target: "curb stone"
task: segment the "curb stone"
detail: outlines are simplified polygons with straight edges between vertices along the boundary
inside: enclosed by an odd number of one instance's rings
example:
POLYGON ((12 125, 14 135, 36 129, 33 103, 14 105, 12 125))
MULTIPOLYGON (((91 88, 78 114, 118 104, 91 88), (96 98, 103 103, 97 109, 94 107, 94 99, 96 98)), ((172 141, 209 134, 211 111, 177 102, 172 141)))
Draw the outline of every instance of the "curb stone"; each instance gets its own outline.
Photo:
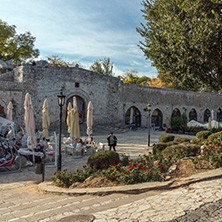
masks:
POLYGON ((152 190, 171 189, 175 189, 186 185, 190 185, 190 184, 208 180, 219 179, 217 178, 222 178, 222 168, 218 168, 218 169, 208 171, 190 176, 191 177, 184 178, 178 181, 173 180, 164 182, 149 182, 137 184, 121 186, 104 187, 98 188, 82 188, 78 189, 74 188, 74 189, 63 188, 55 186, 50 182, 43 182, 38 185, 39 191, 42 192, 46 192, 51 193, 58 194, 77 195, 75 196, 84 195, 96 195, 100 196, 107 195, 114 193, 136 194, 146 192, 152 190))

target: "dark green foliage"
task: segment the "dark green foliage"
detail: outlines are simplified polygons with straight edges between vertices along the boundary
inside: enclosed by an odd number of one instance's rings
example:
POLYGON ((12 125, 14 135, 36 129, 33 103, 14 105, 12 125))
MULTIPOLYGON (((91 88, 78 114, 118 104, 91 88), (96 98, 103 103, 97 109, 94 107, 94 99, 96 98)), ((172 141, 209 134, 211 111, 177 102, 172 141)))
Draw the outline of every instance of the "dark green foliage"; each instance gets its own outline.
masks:
POLYGON ((222 139, 222 131, 220 132, 214 133, 207 137, 209 138, 207 139, 208 141, 212 141, 216 139, 220 139, 218 140, 222 139))
POLYGON ((179 143, 183 143, 190 142, 190 140, 188 138, 184 137, 177 137, 174 141, 174 142, 179 143))
POLYGON ((211 132, 206 130, 207 131, 201 131, 196 134, 196 137, 199 139, 203 140, 208 138, 212 133, 211 132))
POLYGON ((174 140, 174 136, 172 135, 163 135, 159 137, 159 141, 165 143, 165 142, 169 142, 174 140))
POLYGON ((184 123, 184 119, 183 121, 182 117, 173 117, 172 119, 171 117, 170 125, 172 130, 175 131, 184 131, 186 128, 186 123, 184 123))
POLYGON ((99 169, 103 169, 109 167, 112 163, 116 164, 120 163, 119 153, 112 151, 102 151, 97 153, 96 153, 89 157, 88 160, 87 164, 91 166, 92 168, 99 169))
POLYGON ((13 25, 11 26, 4 22, 0 19, 0 60, 6 61, 8 60, 12 60, 15 62, 30 59, 37 58, 39 54, 39 50, 34 48, 35 37, 32 36, 30 32, 27 32, 23 34, 17 34, 15 28, 16 30, 16 26, 13 25))
POLYGON ((153 147, 153 153, 155 156, 160 154, 162 151, 163 150, 168 146, 166 143, 162 143, 158 144, 155 144, 153 147))
POLYGON ((140 47, 146 57, 154 62, 152 63, 157 69, 162 79, 171 82, 176 87, 180 89, 193 90, 203 90, 208 91, 212 90, 219 91, 222 87, 222 64, 221 60, 222 48, 222 18, 221 13, 222 5, 219 1, 201 0, 192 1, 188 0, 175 0, 171 1, 167 0, 145 0, 142 2, 143 8, 142 10, 145 21, 137 30, 144 39, 144 41, 140 43, 140 47))
POLYGON ((127 166, 129 163, 129 157, 126 155, 125 154, 121 154, 121 162, 122 166, 127 166))

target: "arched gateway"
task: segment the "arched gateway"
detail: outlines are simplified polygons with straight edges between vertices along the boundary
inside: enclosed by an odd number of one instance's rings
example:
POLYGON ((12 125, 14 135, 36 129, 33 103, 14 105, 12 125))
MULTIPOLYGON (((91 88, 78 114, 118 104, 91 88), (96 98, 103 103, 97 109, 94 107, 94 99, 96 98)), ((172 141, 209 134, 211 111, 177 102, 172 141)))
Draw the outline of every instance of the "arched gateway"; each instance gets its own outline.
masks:
POLYGON ((67 115, 67 108, 70 101, 72 105, 73 108, 73 97, 75 96, 77 101, 77 106, 79 114, 79 122, 82 123, 84 122, 86 114, 86 107, 85 102, 83 98, 79 96, 74 95, 74 96, 69 97, 66 103, 66 117, 67 115))
POLYGON ((141 125, 141 114, 139 110, 139 109, 134 106, 131 107, 129 108, 126 113, 125 118, 125 124, 128 125, 130 124, 130 120, 131 108, 132 108, 133 113, 132 118, 132 125, 133 123, 136 127, 140 127, 141 125))

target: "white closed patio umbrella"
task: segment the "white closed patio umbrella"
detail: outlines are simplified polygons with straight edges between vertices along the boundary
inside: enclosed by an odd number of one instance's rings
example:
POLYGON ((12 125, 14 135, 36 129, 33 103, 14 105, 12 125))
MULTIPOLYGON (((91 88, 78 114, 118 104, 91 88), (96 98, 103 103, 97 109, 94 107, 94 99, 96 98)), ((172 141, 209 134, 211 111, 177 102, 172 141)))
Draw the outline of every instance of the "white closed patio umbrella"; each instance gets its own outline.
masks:
POLYGON ((27 143, 28 148, 30 149, 34 149, 36 147, 35 136, 35 125, 33 109, 31 97, 29 93, 27 93, 25 97, 24 107, 25 111, 24 117, 24 121, 26 132, 28 136, 27 143))
POLYGON ((12 102, 10 101, 7 107, 7 112, 6 119, 11 120, 9 121, 13 121, 12 113, 13 107, 12 102))
POLYGON ((87 109, 87 130, 86 132, 89 137, 90 137, 90 136, 92 133, 93 119, 93 106, 91 101, 89 101, 87 109))
POLYGON ((42 134, 42 138, 43 138, 47 139, 48 137, 48 130, 50 126, 49 110, 48 104, 48 100, 46 99, 45 99, 43 104, 42 113, 42 127, 43 129, 42 134))
POLYGON ((66 121, 68 128, 68 133, 70 133, 71 129, 70 131, 71 125, 71 115, 72 105, 70 101, 68 104, 67 113, 67 117, 66 121))
POLYGON ((70 133, 70 137, 75 139, 79 139, 80 137, 79 119, 79 114, 77 108, 77 104, 76 97, 73 97, 73 109, 71 111, 71 120, 70 133))

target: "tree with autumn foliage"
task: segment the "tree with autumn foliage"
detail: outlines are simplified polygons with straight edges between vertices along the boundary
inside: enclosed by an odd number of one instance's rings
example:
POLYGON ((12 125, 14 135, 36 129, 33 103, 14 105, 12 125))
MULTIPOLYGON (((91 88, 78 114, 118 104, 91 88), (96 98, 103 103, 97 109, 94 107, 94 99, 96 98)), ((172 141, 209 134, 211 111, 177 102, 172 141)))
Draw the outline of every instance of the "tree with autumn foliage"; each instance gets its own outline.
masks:
POLYGON ((132 70, 128 70, 124 71, 124 73, 121 77, 121 78, 123 82, 124 83, 128 84, 132 84, 141 85, 148 86, 150 79, 149 77, 144 76, 140 77, 137 75, 138 71, 134 69, 130 69, 132 70))
POLYGON ((168 83, 161 81, 161 79, 157 77, 158 78, 153 78, 149 81, 149 85, 147 86, 161 88, 165 88, 174 89, 174 87, 172 83, 168 83))

